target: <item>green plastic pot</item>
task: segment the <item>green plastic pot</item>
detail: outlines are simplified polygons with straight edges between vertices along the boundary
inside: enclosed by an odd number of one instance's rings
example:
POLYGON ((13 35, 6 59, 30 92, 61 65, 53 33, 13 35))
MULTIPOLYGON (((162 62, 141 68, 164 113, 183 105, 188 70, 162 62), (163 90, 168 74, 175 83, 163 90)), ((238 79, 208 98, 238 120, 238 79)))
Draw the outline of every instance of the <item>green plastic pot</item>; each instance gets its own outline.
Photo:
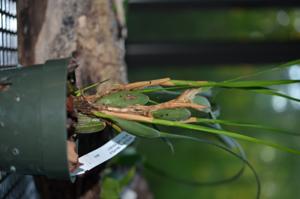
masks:
POLYGON ((69 59, 63 59, 48 61, 44 64, 5 70, 0 71, 0 83, 8 83, 12 85, 4 91, 0 91, 0 170, 10 171, 23 174, 38 175, 45 175, 50 178, 61 179, 71 179, 68 167, 66 142, 67 138, 66 127, 66 92, 67 68, 69 59))

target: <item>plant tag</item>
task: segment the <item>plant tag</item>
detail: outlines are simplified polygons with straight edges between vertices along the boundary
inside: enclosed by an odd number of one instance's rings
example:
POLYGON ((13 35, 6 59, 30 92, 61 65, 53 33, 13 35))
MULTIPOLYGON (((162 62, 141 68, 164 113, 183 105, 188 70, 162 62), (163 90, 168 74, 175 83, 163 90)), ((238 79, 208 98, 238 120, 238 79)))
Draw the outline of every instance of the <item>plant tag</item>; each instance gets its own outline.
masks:
POLYGON ((102 163, 110 159, 119 153, 123 150, 135 140, 135 136, 128 133, 124 131, 122 131, 122 132, 109 141, 105 144, 97 149, 94 150, 85 155, 84 155, 79 158, 79 162, 83 165, 81 165, 70 175, 73 176, 80 175, 88 171, 102 163))

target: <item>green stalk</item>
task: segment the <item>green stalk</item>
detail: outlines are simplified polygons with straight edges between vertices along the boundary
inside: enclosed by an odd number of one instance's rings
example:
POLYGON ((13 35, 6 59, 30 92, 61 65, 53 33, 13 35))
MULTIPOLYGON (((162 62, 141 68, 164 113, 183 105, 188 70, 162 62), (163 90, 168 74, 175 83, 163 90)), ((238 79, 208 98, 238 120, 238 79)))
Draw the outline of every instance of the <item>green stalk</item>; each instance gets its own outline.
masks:
POLYGON ((78 90, 74 92, 77 97, 82 95, 84 92, 97 86, 103 83, 104 83, 110 79, 108 79, 98 82, 92 84, 78 90))

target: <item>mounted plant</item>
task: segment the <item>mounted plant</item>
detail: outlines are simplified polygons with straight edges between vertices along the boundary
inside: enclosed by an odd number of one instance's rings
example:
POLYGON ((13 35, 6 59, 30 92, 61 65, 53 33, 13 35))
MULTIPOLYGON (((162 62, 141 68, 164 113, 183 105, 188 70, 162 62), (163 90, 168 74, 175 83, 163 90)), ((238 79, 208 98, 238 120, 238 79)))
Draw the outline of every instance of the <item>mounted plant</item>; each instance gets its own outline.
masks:
MULTIPOLYGON (((242 147, 234 140, 241 140, 269 146, 285 152, 300 155, 300 151, 283 145, 251 136, 245 135, 240 132, 235 132, 223 129, 220 125, 244 127, 263 130, 290 135, 296 134, 279 129, 258 124, 248 124, 231 121, 217 119, 217 115, 214 113, 215 108, 210 101, 208 93, 213 89, 217 88, 230 89, 240 89, 259 94, 278 96, 299 102, 300 100, 284 94, 271 87, 281 85, 300 83, 300 80, 267 80, 243 81, 242 79, 250 76, 245 76, 231 80, 219 82, 207 81, 198 81, 176 80, 167 78, 138 82, 120 85, 116 85, 109 89, 90 95, 85 94, 87 90, 100 84, 98 83, 94 84, 85 88, 71 91, 71 96, 77 115, 78 122, 75 126, 75 133, 89 133, 98 132, 109 126, 117 132, 125 131, 135 136, 150 139, 163 139, 172 149, 170 139, 183 139, 206 144, 212 145, 234 156, 242 161, 244 165, 235 175, 227 179, 209 182, 211 185, 227 182, 238 178, 243 172, 245 166, 248 166, 254 174, 257 182, 257 193, 256 198, 260 198, 260 181, 254 169, 248 161, 242 147), (178 128, 181 133, 177 134, 165 127, 178 128), (191 136, 190 131, 200 133, 191 136), (209 135, 203 138, 198 135, 209 135)), ((299 62, 295 61, 275 68, 276 69, 284 68, 299 62)), ((150 165, 144 165, 162 175, 168 176, 150 165)), ((172 178, 179 181, 183 180, 173 177, 172 178)), ((202 184, 199 182, 192 182, 195 184, 202 184)))

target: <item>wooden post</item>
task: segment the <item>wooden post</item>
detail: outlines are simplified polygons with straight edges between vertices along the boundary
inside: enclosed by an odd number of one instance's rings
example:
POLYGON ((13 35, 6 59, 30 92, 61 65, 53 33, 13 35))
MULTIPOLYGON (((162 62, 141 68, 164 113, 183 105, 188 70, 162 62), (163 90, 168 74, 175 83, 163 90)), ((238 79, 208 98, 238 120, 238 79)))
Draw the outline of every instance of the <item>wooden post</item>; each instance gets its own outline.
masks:
POLYGON ((62 1, 58 0, 23 0, 18 2, 18 26, 19 48, 19 59, 21 64, 26 65, 30 65, 44 62, 49 59, 68 57, 73 53, 77 53, 80 66, 78 77, 78 82, 80 86, 91 82, 95 82, 109 78, 111 83, 122 82, 126 82, 126 69, 124 61, 124 39, 118 37, 118 30, 116 18, 110 0, 66 0, 62 1))

